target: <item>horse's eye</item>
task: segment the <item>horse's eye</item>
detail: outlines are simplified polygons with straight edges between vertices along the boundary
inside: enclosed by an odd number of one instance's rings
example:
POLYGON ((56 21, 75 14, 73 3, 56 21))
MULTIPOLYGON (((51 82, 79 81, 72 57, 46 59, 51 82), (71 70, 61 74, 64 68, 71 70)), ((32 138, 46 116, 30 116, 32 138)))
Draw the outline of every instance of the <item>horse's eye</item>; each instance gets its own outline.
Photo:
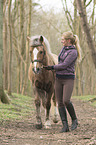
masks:
POLYGON ((40 54, 44 53, 42 52, 44 51, 40 51, 40 54))

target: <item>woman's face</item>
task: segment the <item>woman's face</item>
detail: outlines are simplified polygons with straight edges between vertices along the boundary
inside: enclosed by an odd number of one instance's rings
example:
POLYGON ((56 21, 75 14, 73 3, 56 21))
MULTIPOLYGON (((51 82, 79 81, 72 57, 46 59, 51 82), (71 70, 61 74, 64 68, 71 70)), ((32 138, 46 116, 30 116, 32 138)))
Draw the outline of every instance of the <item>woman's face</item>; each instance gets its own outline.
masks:
POLYGON ((63 38, 65 37, 63 36, 62 35, 61 42, 63 45, 64 46, 69 46, 70 44, 70 39, 65 40, 67 39, 63 38))

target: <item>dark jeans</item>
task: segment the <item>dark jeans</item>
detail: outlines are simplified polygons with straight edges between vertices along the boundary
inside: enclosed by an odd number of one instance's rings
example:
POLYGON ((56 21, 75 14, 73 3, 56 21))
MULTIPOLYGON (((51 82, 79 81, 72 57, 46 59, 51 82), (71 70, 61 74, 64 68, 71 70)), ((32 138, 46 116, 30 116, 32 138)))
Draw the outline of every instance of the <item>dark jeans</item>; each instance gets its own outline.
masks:
POLYGON ((56 78, 55 83, 55 91, 56 99, 58 104, 58 108, 59 107, 67 106, 70 102, 71 96, 73 91, 74 83, 74 79, 60 79, 56 78))

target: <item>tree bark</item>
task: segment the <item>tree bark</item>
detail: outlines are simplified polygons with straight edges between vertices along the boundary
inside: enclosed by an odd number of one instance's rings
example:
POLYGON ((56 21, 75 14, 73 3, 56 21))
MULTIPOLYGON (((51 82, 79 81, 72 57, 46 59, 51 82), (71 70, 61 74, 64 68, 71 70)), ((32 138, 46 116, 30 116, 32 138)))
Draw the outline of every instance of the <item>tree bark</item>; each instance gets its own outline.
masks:
MULTIPOLYGON (((20 37, 21 51, 21 55, 24 56, 25 48, 24 50, 25 46, 24 41, 25 43, 24 38, 24 0, 23 0, 21 1, 20 2, 20 32, 21 36, 20 37)), ((24 66, 22 60, 20 63, 20 69, 21 67, 20 72, 20 92, 22 92, 23 83, 23 79, 24 75, 23 70, 24 66)))
MULTIPOLYGON (((17 62, 17 93, 20 93, 20 61, 21 61, 20 57, 18 57, 17 62)), ((18 39, 18 43, 20 44, 20 28, 19 25, 20 27, 19 22, 20 24, 19 20, 20 22, 19 17, 19 12, 20 0, 17 0, 17 18, 18 16, 17 22, 18 24, 17 25, 18 37, 17 41, 18 39)), ((20 52, 21 53, 20 45, 19 46, 20 52)))
POLYGON ((0 0, 0 100, 4 103, 5 103, 9 104, 9 100, 7 96, 4 91, 3 86, 3 73, 2 69, 3 59, 3 0, 0 0))
POLYGON ((81 22, 83 27, 83 29, 86 35, 88 46, 89 46, 93 61, 93 62, 95 66, 96 69, 96 51, 94 42, 91 34, 89 26, 87 20, 87 18, 85 10, 84 5, 81 0, 77 0, 77 4, 79 12, 81 18, 81 22))
POLYGON ((4 13, 3 16, 3 49, 4 57, 3 61, 4 67, 4 89, 7 90, 8 88, 8 56, 7 43, 7 24, 6 19, 4 13))
POLYGON ((8 67, 8 94, 11 95, 11 80, 12 74, 11 70, 12 60, 12 37, 11 28, 11 24, 10 19, 11 21, 10 16, 11 4, 12 0, 9 0, 8 7, 8 23, 9 37, 9 54, 8 67))

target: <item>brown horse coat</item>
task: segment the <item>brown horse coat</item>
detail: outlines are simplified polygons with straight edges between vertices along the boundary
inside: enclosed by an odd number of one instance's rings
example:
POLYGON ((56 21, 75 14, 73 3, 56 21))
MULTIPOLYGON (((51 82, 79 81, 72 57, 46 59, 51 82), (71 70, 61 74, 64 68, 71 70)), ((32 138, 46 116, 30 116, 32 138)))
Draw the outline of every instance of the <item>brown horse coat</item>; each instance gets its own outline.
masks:
MULTIPOLYGON (((29 68, 28 76, 30 81, 31 81, 35 96, 36 115, 37 121, 37 128, 42 128, 42 124, 40 112, 41 101, 42 99, 42 104, 46 111, 46 121, 50 120, 49 119, 49 115, 51 104, 51 99, 54 94, 54 96, 55 98, 54 91, 55 73, 54 71, 49 71, 43 68, 43 66, 52 65, 57 64, 58 62, 57 55, 51 53, 48 42, 44 41, 45 38, 41 36, 37 37, 38 36, 31 38, 30 47, 30 52, 31 62, 29 68), (36 58, 34 61, 33 57, 34 55, 33 56, 34 49, 37 49, 38 53, 36 58), (34 66, 35 62, 36 64, 34 68, 34 66)), ((56 107, 56 102, 54 98, 54 106, 56 107)), ((48 122, 49 123, 44 123, 47 125, 50 123, 48 122)), ((56 118, 56 113, 55 116, 56 118)))

